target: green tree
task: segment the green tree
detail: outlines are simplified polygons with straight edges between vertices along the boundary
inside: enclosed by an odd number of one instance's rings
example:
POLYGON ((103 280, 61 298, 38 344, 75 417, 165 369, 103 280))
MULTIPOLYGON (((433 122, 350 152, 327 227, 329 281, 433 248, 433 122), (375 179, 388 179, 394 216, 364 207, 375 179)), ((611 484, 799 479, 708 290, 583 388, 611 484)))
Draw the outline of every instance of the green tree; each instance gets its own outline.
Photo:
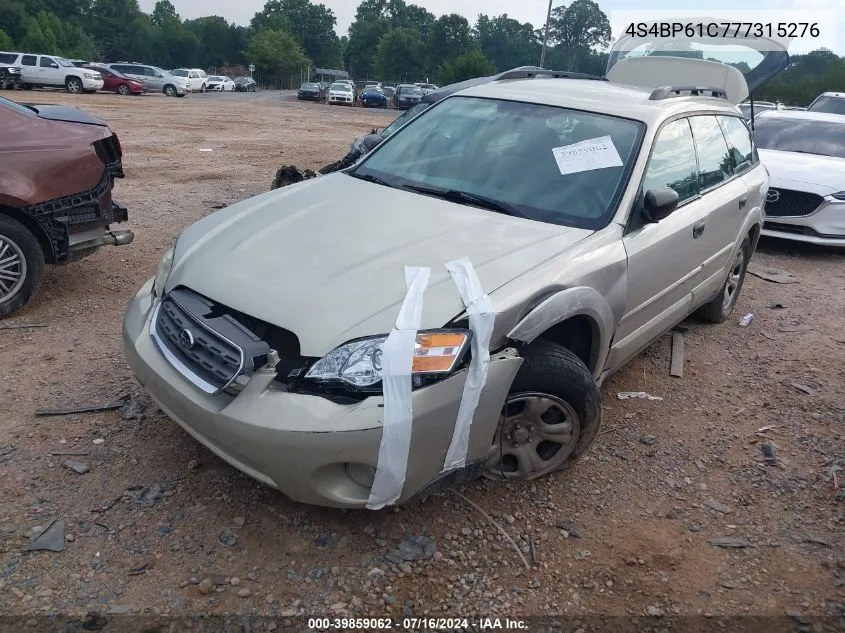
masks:
POLYGON ((48 25, 43 25, 36 19, 31 19, 27 28, 26 34, 20 44, 22 49, 28 51, 36 51, 54 55, 58 54, 58 42, 55 34, 48 25))
POLYGON ((150 18, 151 22, 155 27, 160 28, 170 25, 175 22, 181 23, 181 19, 172 3, 168 0, 157 0, 150 18))
POLYGON ((447 85, 479 77, 489 76, 495 73, 496 69, 492 61, 485 56, 483 52, 477 49, 473 49, 460 55, 450 62, 447 62, 442 65, 439 72, 439 78, 442 85, 447 85))
POLYGON ((314 4, 309 0, 268 0, 263 10, 255 15, 250 23, 254 33, 264 29, 287 32, 292 35, 312 60, 318 65, 324 67, 339 67, 342 62, 342 53, 339 39, 335 32, 336 19, 332 11, 321 4, 314 4))
POLYGON ((302 69, 309 66, 311 62, 293 36, 285 32, 264 29, 251 36, 248 41, 246 55, 250 63, 254 63, 265 80, 273 77, 277 84, 285 84, 288 77, 294 76, 298 77, 302 69))
POLYGON ((424 74, 426 62, 425 46, 417 30, 407 28, 393 30, 385 34, 381 39, 377 48, 374 62, 376 76, 384 80, 411 81, 421 78, 424 74))
POLYGON ((30 15, 24 3, 18 0, 0 0, 0 30, 2 30, 15 42, 20 42, 27 35, 28 24, 30 20, 30 15))
POLYGON ((243 63, 242 51, 246 45, 245 38, 241 40, 238 36, 239 29, 245 32, 244 28, 228 23, 222 16, 207 16, 184 22, 184 27, 197 41, 196 59, 198 67, 207 69, 216 68, 243 63))
POLYGON ((152 60, 160 44, 147 15, 141 12, 137 0, 94 0, 86 29, 99 45, 103 59, 114 60, 152 60))
POLYGON ((466 18, 457 14, 443 15, 435 21, 428 39, 429 59, 429 68, 433 70, 448 62, 453 60, 472 50, 475 44, 473 40, 469 24, 466 18))
POLYGON ((2 30, 0 30, 0 49, 5 50, 9 50, 14 48, 11 37, 2 30))
POLYGON ((608 19, 597 3, 592 0, 575 0, 568 6, 562 5, 553 10, 549 31, 550 39, 562 55, 564 63, 560 70, 574 70, 581 56, 588 55, 590 50, 606 48, 610 42, 611 34, 611 27, 608 19))
POLYGON ((355 76, 368 78, 375 75, 375 57, 378 45, 382 37, 390 31, 390 24, 385 20, 377 20, 372 22, 357 20, 350 26, 349 39, 344 55, 344 59, 347 70, 355 76))
POLYGON ((540 45, 533 26, 529 23, 521 23, 505 14, 491 19, 485 15, 479 15, 474 30, 475 38, 481 49, 500 71, 527 65, 536 65, 540 55, 540 45))

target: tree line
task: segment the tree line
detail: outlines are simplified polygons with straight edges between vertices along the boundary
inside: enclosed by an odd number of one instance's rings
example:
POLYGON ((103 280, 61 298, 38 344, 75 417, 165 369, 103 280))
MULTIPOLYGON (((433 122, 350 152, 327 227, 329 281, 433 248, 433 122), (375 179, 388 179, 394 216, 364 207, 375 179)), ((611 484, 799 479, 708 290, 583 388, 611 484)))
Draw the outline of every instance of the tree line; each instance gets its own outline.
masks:
MULTIPOLYGON (((438 17, 422 7, 402 0, 361 0, 348 35, 337 36, 334 12, 313 0, 268 0, 247 26, 237 25, 217 15, 183 20, 170 0, 158 0, 150 14, 142 12, 136 0, 0 0, 0 49, 48 53, 93 61, 139 61, 163 67, 196 67, 221 73, 243 74, 248 63, 256 64, 261 82, 288 86, 299 81, 303 69, 318 68, 346 69, 354 78, 390 81, 424 81, 446 84, 525 65, 539 65, 545 31, 507 16, 478 15, 473 23, 456 12, 438 17)), ((574 0, 553 10, 549 26, 545 67, 601 75, 605 70, 611 37, 610 21, 594 0, 574 0)), ((758 99, 781 100, 789 104, 806 104, 822 91, 835 89, 845 83, 845 59, 829 51, 822 50, 794 57, 789 68, 754 95, 758 99)))

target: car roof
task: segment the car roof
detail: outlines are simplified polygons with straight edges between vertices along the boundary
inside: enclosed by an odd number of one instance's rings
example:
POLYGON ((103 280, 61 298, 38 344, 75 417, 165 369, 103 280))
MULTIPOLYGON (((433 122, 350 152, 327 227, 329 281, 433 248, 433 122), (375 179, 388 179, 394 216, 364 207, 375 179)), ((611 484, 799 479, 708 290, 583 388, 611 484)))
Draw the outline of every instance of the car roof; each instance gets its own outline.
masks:
POLYGON ((820 95, 819 96, 839 98, 845 98, 845 93, 841 92, 825 92, 820 95))
POLYGON ((793 120, 811 120, 838 123, 845 125, 845 116, 838 114, 800 110, 768 110, 761 113, 754 118, 759 119, 764 119, 777 118, 793 120))
POLYGON ((655 124, 673 115, 704 110, 720 111, 738 115, 737 109, 727 100, 715 97, 697 96, 675 96, 659 99, 650 99, 651 91, 611 83, 607 81, 592 79, 541 77, 493 80, 455 92, 453 96, 467 96, 528 102, 588 111, 640 120, 648 124, 655 124))

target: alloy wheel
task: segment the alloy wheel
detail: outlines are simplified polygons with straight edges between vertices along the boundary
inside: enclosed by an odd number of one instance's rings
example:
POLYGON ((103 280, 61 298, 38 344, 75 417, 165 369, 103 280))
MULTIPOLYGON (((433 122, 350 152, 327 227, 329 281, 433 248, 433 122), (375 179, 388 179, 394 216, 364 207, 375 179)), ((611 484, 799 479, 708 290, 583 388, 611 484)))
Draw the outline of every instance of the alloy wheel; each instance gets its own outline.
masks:
POLYGON ((10 300, 18 293, 26 280, 27 272, 27 264, 22 250, 16 243, 6 236, 0 235, 0 303, 10 300))
POLYGON ((82 92, 82 86, 81 82, 77 79, 71 79, 68 80, 66 88, 68 92, 75 94, 82 92))
POLYGON ((745 253, 744 249, 740 249, 735 259, 728 276, 724 289, 722 306, 724 311, 729 311, 733 306, 736 301, 739 288, 742 279, 742 275, 745 261, 745 253))
POLYGON ((559 469, 576 448, 580 438, 581 422, 573 407, 558 397, 546 393, 529 392, 509 395, 504 405, 501 420, 487 458, 484 476, 491 479, 534 479, 559 469))

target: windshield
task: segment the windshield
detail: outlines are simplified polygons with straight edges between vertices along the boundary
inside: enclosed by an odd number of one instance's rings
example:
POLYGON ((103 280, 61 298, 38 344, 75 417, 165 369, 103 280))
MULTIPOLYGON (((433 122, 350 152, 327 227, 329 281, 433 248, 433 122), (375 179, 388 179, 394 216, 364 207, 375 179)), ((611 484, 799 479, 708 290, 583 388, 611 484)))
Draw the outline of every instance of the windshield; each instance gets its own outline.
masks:
POLYGON ((493 200, 514 209, 520 215, 536 221, 594 229, 603 227, 613 214, 637 154, 643 127, 641 123, 621 118, 537 104, 453 96, 428 109, 417 118, 397 131, 352 172, 358 177, 377 179, 390 186, 458 192, 493 200))
POLYGON ((0 96, 0 105, 11 109, 25 115, 35 116, 37 112, 34 108, 22 105, 4 98, 0 96))
POLYGON ((842 123, 824 120, 815 120, 786 117, 765 116, 755 119, 755 140, 758 148, 782 151, 807 153, 840 158, 845 158, 845 121, 842 123))
POLYGON ((402 94, 421 95, 422 93, 421 88, 414 86, 406 86, 401 89, 402 94))
POLYGON ((350 92, 351 88, 346 84, 338 83, 336 83, 331 86, 331 90, 335 91, 344 92, 350 92))
POLYGON ((407 110, 382 131, 379 135, 385 138, 391 135, 402 126, 410 119, 429 107, 429 104, 419 103, 407 110))
POLYGON ((845 98, 841 98, 826 96, 821 96, 814 101, 808 109, 810 111, 844 115, 845 113, 845 98))
POLYGON ((222 76, 211 76, 207 79, 209 79, 209 81, 219 82, 223 82, 226 78, 222 76))

